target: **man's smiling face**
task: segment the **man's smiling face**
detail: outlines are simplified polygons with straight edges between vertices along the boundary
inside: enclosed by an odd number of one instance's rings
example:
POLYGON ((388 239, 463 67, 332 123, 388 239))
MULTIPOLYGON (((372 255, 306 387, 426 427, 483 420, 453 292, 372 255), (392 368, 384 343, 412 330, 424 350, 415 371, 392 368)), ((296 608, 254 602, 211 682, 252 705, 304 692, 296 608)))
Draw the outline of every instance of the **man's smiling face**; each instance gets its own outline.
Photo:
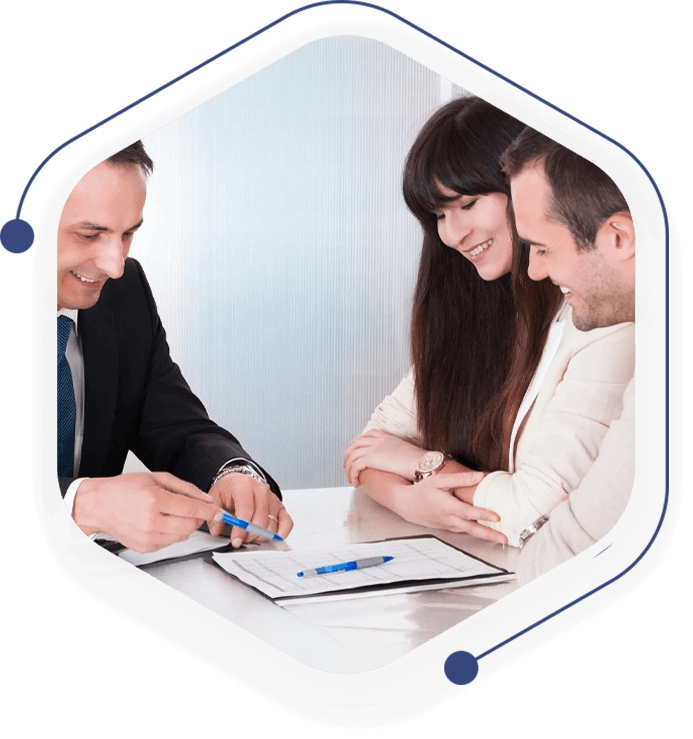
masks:
POLYGON ((607 219, 598 231, 593 248, 580 249, 568 227, 548 217, 549 208, 550 186, 540 165, 527 168, 511 180, 511 191, 518 235, 530 244, 530 262, 527 274, 534 280, 549 279, 558 285, 573 309, 573 324, 580 330, 585 331, 631 320, 633 293, 624 282, 619 262, 614 260, 611 246, 613 229, 612 218, 607 219))
POLYGON ((137 165, 113 164, 107 161, 101 163, 88 172, 72 191, 62 212, 58 232, 57 277, 57 308, 84 309, 95 305, 107 280, 121 278, 134 233, 142 224, 146 190, 145 175, 137 165))

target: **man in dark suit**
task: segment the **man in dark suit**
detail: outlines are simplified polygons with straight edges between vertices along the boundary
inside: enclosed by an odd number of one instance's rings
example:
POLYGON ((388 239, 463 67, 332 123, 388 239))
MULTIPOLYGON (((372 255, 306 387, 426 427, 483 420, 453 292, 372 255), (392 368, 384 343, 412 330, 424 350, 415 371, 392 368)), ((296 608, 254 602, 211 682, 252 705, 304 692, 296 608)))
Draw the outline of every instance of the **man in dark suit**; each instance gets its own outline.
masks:
MULTIPOLYGON (((127 546, 140 551, 152 551, 186 538, 206 520, 213 535, 221 533, 220 508, 286 537, 294 524, 281 502, 281 495, 276 482, 249 457, 236 438, 210 420, 200 400, 193 394, 171 356, 151 291, 140 265, 128 256, 134 233, 142 226, 147 177, 153 166, 140 141, 135 143, 89 171, 73 190, 62 213, 58 233, 58 476, 62 494, 76 523, 88 535, 105 532, 127 546), (122 474, 125 459, 131 449, 152 473, 122 474)), ((230 536, 234 547, 254 538, 234 527, 230 536)))

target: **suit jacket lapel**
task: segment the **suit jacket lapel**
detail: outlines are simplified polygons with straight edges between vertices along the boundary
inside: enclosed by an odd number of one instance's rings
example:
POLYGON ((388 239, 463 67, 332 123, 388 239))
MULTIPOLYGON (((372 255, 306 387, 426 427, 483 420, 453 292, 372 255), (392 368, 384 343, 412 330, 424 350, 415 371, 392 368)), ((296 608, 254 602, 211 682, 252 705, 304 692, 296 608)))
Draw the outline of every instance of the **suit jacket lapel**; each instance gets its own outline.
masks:
POLYGON ((84 362, 85 388, 84 433, 79 476, 94 476, 102 468, 109 448, 111 432, 113 428, 118 388, 118 345, 112 309, 98 305, 93 308, 80 313, 80 330, 84 362))

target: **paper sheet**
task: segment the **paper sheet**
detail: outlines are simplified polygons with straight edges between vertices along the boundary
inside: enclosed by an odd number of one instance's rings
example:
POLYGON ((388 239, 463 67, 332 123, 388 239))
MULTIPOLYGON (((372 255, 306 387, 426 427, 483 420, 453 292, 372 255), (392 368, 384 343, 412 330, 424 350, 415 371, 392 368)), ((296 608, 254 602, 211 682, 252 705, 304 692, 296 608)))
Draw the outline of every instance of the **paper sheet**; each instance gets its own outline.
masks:
MULTIPOLYGON (((230 574, 273 599, 278 598, 334 593, 353 588, 384 585, 415 580, 425 585, 425 581, 444 579, 458 581, 468 577, 502 575, 505 571, 482 562, 433 537, 416 537, 372 543, 359 544, 322 551, 278 552, 213 553, 214 560, 230 574), (307 578, 297 576, 298 571, 375 556, 392 556, 393 560, 384 564, 359 570, 336 573, 307 578)), ((446 583, 438 587, 447 587, 446 583)))
POLYGON ((207 533, 200 531, 195 531, 183 542, 175 543, 151 553, 139 553, 130 549, 125 549, 118 553, 118 556, 136 566, 140 566, 160 561, 187 556, 196 553, 221 548, 229 544, 229 540, 219 537, 214 537, 207 533))

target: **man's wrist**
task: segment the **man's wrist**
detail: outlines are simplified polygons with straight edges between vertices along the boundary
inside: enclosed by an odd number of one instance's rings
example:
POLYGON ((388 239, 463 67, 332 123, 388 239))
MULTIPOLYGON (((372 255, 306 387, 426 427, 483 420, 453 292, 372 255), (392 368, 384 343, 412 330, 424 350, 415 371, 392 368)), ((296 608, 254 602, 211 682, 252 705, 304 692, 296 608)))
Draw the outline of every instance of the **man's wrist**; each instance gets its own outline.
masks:
POLYGON ((73 480, 72 480, 67 488, 63 497, 63 501, 71 517, 73 517, 74 501, 78 490, 83 481, 88 478, 78 478, 73 480))
POLYGON ((549 521, 549 515, 544 514, 527 527, 524 531, 522 531, 519 537, 519 548, 521 550, 529 540, 543 525, 549 521))
POLYGON ((83 478, 76 482, 75 490, 71 510, 71 515, 75 522, 86 535, 93 535, 101 531, 97 518, 98 507, 96 504, 96 498, 95 494, 96 486, 96 478, 83 478))
POLYGON ((262 484, 268 484, 266 479, 260 470, 246 461, 237 460, 227 464, 217 473, 210 486, 210 492, 214 485, 225 477, 232 474, 242 474, 248 476, 262 484))

